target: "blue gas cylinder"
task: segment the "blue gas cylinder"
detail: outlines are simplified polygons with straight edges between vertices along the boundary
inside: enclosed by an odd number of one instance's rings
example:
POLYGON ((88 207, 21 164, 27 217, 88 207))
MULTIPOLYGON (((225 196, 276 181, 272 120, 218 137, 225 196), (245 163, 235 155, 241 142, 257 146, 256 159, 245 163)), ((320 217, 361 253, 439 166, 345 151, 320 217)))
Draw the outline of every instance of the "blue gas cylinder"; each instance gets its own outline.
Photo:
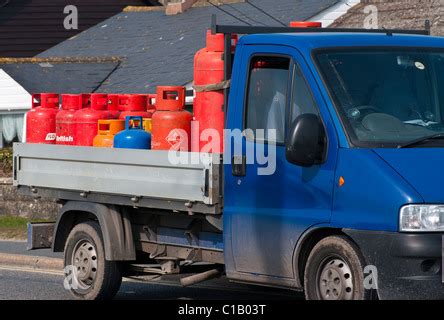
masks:
POLYGON ((143 129, 143 118, 139 116, 127 116, 125 119, 125 130, 122 131, 114 136, 114 142, 113 144, 114 148, 142 149, 151 149, 151 134, 143 129))

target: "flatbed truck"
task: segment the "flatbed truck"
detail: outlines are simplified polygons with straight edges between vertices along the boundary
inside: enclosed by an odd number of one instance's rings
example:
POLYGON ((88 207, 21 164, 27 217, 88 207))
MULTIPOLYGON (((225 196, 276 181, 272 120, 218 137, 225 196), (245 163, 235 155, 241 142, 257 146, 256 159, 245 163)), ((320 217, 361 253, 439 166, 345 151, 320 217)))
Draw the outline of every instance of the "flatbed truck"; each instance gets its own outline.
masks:
POLYGON ((123 277, 138 272, 158 275, 185 274, 182 283, 187 286, 223 274, 231 281, 304 291, 307 299, 322 300, 381 299, 435 299, 444 297, 441 266, 444 226, 444 194, 442 190, 444 154, 444 39, 427 35, 429 31, 329 29, 225 26, 212 23, 212 32, 225 34, 226 47, 230 49, 231 33, 245 34, 239 40, 234 55, 226 48, 224 56, 226 80, 231 80, 231 86, 225 89, 226 132, 241 132, 241 140, 225 135, 225 155, 181 153, 182 161, 174 163, 168 151, 116 149, 18 143, 14 145, 14 184, 22 194, 57 199, 63 205, 55 223, 29 224, 28 247, 34 249, 51 247, 55 252, 63 252, 67 276, 76 274, 69 291, 78 299, 100 299, 114 297, 123 277), (274 134, 254 135, 255 131, 263 129, 274 134), (261 159, 249 150, 263 150, 261 159))

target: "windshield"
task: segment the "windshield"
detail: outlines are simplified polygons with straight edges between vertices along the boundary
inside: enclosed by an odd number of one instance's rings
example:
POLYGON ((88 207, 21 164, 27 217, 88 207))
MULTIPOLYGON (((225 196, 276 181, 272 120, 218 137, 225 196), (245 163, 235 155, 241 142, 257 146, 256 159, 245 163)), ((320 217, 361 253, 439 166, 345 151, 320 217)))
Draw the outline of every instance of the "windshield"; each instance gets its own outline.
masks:
MULTIPOLYGON (((321 73, 330 91, 351 141, 354 145, 364 147, 396 147, 412 141, 435 135, 444 134, 444 51, 425 49, 387 49, 331 50, 317 52, 316 59, 321 73)), ((444 146, 444 140, 431 140, 427 143, 444 146)))

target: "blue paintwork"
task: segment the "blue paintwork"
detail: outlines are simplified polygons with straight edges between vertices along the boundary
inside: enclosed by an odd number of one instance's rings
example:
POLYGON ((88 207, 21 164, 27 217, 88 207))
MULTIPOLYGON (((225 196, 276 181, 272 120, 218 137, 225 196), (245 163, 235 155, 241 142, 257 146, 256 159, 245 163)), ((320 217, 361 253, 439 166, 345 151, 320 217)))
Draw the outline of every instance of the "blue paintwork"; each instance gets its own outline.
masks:
POLYGON ((32 245, 33 231, 32 224, 28 222, 27 225, 27 250, 31 250, 32 249, 32 245))
POLYGON ((114 136, 114 143, 113 147, 116 148, 139 149, 151 149, 151 134, 143 130, 142 117, 138 116, 127 116, 125 120, 125 129, 114 136), (134 121, 135 126, 131 127, 130 125, 130 121, 134 121))
POLYGON ((401 205, 407 203, 419 203, 423 202, 421 195, 400 175, 375 153, 370 149, 344 148, 339 150, 338 161, 335 180, 338 181, 340 176, 344 176, 345 184, 341 188, 335 183, 335 192, 333 213, 331 225, 335 227, 363 230, 398 231, 398 213, 401 205))
MULTIPOLYGON (((444 201, 440 185, 444 174, 436 171, 444 161, 444 149, 385 149, 377 150, 350 148, 339 118, 314 64, 311 54, 314 49, 334 47, 386 46, 435 47, 444 48, 444 39, 425 36, 399 35, 326 33, 312 34, 295 34, 250 35, 241 38, 236 49, 227 119, 227 129, 243 129, 243 114, 249 59, 253 54, 282 54, 291 56, 294 62, 300 65, 318 105, 328 135, 328 154, 326 163, 310 168, 303 168, 286 162, 284 146, 277 146, 276 153, 277 165, 275 175, 261 177, 256 174, 257 164, 247 165, 247 176, 241 178, 232 176, 232 164, 225 164, 224 191, 224 251, 227 276, 238 279, 256 277, 258 282, 267 282, 263 276, 271 278, 294 279, 295 248, 302 234, 317 226, 380 231, 398 231, 398 213, 401 206, 408 203, 439 202, 444 201), (339 188, 338 181, 340 176, 344 176, 345 184, 339 188)), ((243 153, 255 144, 244 139, 242 146, 243 153)), ((231 142, 224 148, 234 153, 235 145, 231 142)))
POLYGON ((222 234, 218 233, 208 232, 200 232, 199 235, 199 246, 203 248, 206 248, 216 250, 223 251, 224 246, 223 245, 223 238, 222 234))
POLYGON ((443 192, 444 172, 442 169, 444 162, 444 149, 438 148, 409 148, 407 149, 375 149, 374 152, 387 162, 386 163, 399 173, 423 198, 424 202, 429 203, 443 203, 443 192))

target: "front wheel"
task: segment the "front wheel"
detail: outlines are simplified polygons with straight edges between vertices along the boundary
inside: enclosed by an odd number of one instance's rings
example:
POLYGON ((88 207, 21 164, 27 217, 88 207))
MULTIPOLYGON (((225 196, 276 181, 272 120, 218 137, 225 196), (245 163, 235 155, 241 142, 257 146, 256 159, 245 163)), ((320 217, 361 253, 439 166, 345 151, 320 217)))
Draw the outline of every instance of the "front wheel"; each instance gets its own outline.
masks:
POLYGON ((312 250, 310 254, 306 265, 304 277, 304 285, 305 295, 307 300, 364 300, 371 299, 372 291, 364 289, 364 275, 363 270, 365 266, 364 261, 360 252, 356 245, 343 236, 331 236, 321 240, 312 250))
POLYGON ((65 247, 64 254, 65 277, 64 286, 77 299, 93 300, 106 299, 111 299, 116 294, 120 287, 122 279, 122 275, 120 266, 118 262, 105 260, 105 255, 102 235, 99 224, 93 220, 76 225, 69 234, 65 247))

